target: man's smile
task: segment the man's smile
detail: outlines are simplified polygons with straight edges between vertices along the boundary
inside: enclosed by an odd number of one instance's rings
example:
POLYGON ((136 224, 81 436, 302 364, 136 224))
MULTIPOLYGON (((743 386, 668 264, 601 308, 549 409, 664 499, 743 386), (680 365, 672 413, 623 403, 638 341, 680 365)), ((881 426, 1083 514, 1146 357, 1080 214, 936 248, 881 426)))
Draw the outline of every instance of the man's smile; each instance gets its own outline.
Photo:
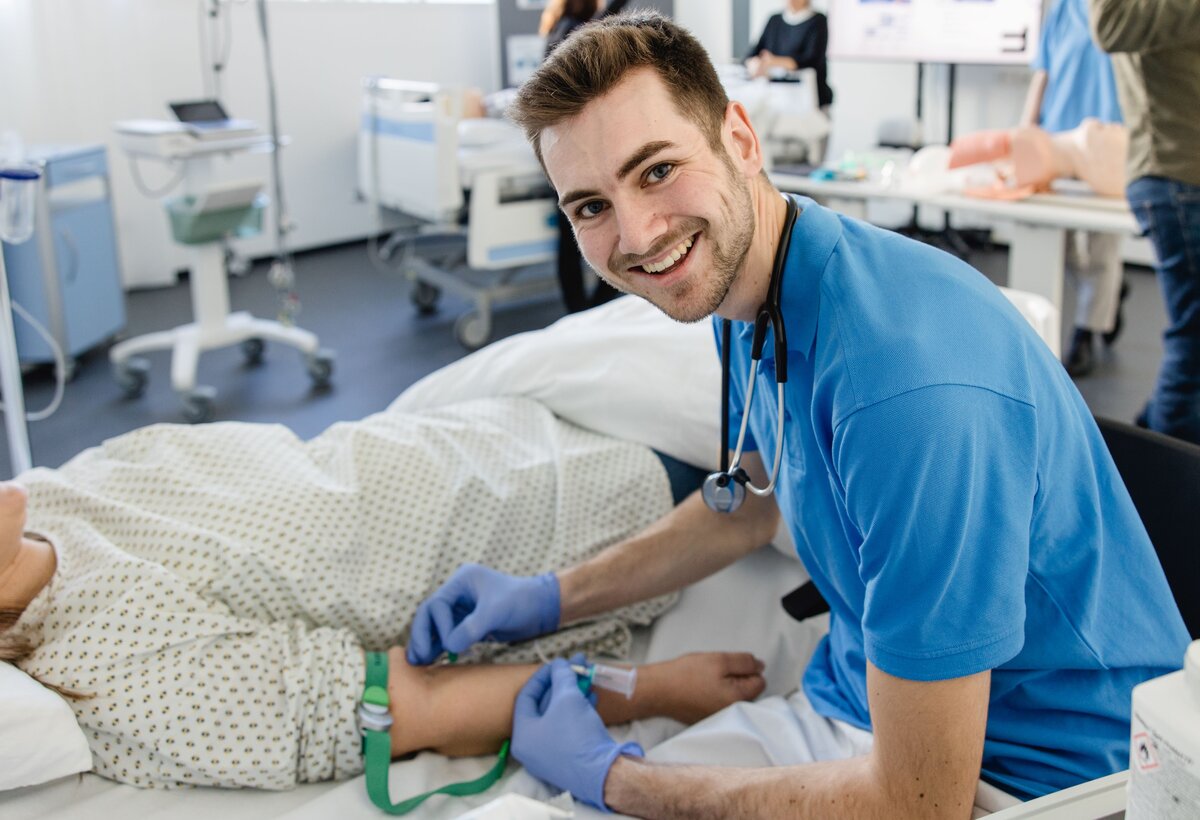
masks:
POLYGON ((644 272, 652 274, 659 274, 667 271, 687 255, 694 242, 694 237, 689 236, 655 260, 643 263, 641 267, 644 272))
POLYGON ((683 276, 688 262, 692 256, 692 251, 701 236, 699 231, 681 240, 650 260, 628 268, 628 272, 640 278, 653 279, 655 286, 660 287, 672 284, 683 276))

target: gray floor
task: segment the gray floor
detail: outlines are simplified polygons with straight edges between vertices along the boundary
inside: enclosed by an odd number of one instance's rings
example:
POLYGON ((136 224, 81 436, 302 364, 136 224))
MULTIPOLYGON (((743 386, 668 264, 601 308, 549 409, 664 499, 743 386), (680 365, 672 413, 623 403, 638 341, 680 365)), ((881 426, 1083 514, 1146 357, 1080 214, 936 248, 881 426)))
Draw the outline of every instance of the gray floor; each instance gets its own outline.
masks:
MULTIPOLYGON (((400 277, 383 273, 371 265, 364 243, 304 253, 295 260, 302 307, 298 325, 318 333, 322 345, 336 350, 337 362, 331 389, 313 390, 298 352, 271 345, 261 366, 247 367, 238 348, 210 352, 202 357, 198 381, 217 388, 216 419, 282 423, 307 439, 334 422, 359 418, 382 409, 408 385, 429 372, 465 354, 453 337, 453 321, 468 305, 452 296, 445 297, 437 315, 418 317, 407 299, 406 285, 400 277)), ((76 378, 68 385, 62 407, 49 419, 29 425, 35 465, 58 466, 78 452, 115 435, 152 423, 182 421, 179 400, 169 386, 169 355, 151 354, 150 382, 142 398, 127 400, 112 380, 105 350, 99 349, 79 359, 76 378)), ((1077 383, 1089 405, 1097 414, 1128 420, 1136 414, 1151 389, 1161 356, 1160 336, 1166 322, 1162 301, 1152 271, 1131 266, 1126 275, 1132 290, 1126 306, 1126 330, 1114 348, 1101 350, 1096 373, 1077 383)), ((127 336, 168 328, 191 320, 187 283, 173 287, 129 293, 127 336)), ((556 298, 528 302, 496 311, 497 337, 545 326, 563 314, 556 298)), ((276 301, 260 264, 246 278, 230 280, 233 307, 266 317, 274 316, 276 301)), ((26 374, 27 405, 33 411, 45 405, 54 389, 48 368, 26 374)), ((976 253, 971 262, 1002 285, 1007 256, 1003 250, 976 253)), ((4 475, 8 475, 7 442, 0 442, 4 475)))

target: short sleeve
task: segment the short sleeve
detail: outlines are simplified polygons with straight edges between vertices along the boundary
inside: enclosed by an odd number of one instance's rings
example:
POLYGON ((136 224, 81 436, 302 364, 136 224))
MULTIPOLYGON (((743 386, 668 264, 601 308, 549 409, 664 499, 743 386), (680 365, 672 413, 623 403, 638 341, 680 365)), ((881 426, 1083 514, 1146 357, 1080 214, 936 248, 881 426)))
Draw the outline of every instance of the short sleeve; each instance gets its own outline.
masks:
POLYGON ((1053 32, 1055 16, 1058 10, 1055 8, 1050 11, 1044 19, 1040 34, 1037 52, 1030 66, 1031 71, 1048 71, 1048 52, 1051 46, 1051 40, 1053 32))
POLYGON ((1030 64, 1030 70, 1034 72, 1041 71, 1048 71, 1048 67, 1046 54, 1047 48, 1047 31, 1043 30, 1039 46, 1034 58, 1030 64))
POLYGON ((936 680, 970 675, 999 666, 1016 655, 1024 645, 1025 595, 1031 525, 1037 489, 1035 412, 1028 404, 976 387, 950 385, 921 388, 868 407, 848 417, 833 433, 833 459, 847 499, 847 515, 861 536, 859 569, 865 588, 863 628, 866 657, 885 673, 912 680, 936 680))

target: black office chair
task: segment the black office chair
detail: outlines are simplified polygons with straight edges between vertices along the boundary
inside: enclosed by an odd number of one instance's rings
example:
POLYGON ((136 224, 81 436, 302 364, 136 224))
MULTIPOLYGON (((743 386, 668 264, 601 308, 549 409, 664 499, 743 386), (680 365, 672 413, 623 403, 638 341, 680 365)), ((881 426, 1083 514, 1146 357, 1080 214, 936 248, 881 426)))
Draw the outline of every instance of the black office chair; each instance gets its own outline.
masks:
POLYGON ((1200 447, 1183 441, 1117 421, 1097 417, 1096 421, 1160 559, 1167 579, 1190 635, 1194 638, 1200 637, 1200 447))
MULTIPOLYGON (((1117 421, 1096 417, 1097 423, 1157 553, 1189 634, 1194 638, 1200 637, 1200 447, 1183 441, 1117 421)), ((781 603, 790 616, 800 620, 828 611, 828 605, 812 583, 808 582, 783 598, 781 603)))

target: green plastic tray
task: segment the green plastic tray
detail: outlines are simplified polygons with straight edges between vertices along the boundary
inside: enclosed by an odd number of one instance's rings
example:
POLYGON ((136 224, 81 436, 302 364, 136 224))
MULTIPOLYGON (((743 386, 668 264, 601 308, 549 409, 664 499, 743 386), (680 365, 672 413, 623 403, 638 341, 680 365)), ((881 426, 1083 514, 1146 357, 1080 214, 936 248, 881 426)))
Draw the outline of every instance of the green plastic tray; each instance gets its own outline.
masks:
POLYGON ((261 233, 267 199, 261 196, 248 206, 199 213, 194 211, 195 198, 191 196, 180 196, 168 199, 165 204, 170 219, 172 235, 177 242, 191 245, 217 241, 229 235, 248 237, 261 233))

